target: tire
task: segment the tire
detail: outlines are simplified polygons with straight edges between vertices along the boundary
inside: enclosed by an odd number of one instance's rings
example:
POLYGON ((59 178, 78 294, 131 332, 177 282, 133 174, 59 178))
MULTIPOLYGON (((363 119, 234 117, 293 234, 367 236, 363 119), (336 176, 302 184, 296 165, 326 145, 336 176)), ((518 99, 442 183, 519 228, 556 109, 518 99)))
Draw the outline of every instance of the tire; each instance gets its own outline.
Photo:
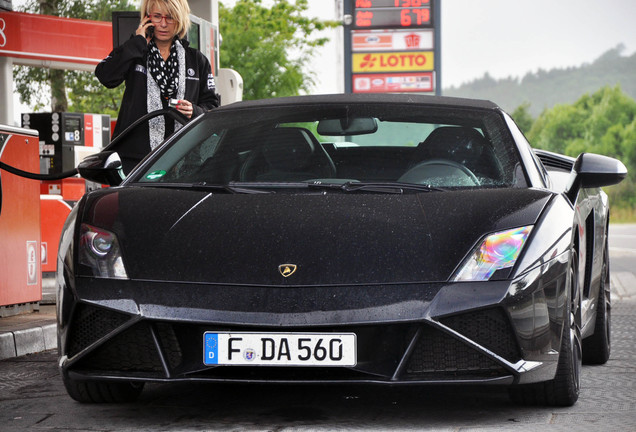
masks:
POLYGON ((144 383, 94 381, 77 381, 63 375, 63 382, 70 397, 79 402, 84 403, 120 403, 131 402, 137 399, 143 390, 144 383))
POLYGON ((569 289, 570 294, 563 329, 556 375, 554 379, 546 382, 515 386, 511 387, 509 393, 513 402, 526 405, 567 406, 572 406, 578 399, 580 391, 580 377, 582 365, 582 350, 580 326, 581 320, 580 302, 581 304, 580 289, 578 282, 578 267, 576 259, 577 255, 574 251, 568 277, 569 289))
POLYGON ((601 365, 606 363, 609 359, 611 351, 611 310, 610 287, 610 273, 608 249, 607 240, 606 242, 603 259, 603 268, 598 297, 594 333, 590 336, 583 340, 583 360, 585 364, 596 365, 601 365))

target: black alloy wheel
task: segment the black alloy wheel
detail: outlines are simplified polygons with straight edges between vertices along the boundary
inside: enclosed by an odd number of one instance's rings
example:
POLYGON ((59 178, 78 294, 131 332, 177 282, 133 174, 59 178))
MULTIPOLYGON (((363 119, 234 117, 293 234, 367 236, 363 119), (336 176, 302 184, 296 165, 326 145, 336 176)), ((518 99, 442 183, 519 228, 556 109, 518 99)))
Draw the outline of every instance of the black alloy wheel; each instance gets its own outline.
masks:
POLYGON ((585 364, 596 365, 601 365, 606 363, 609 359, 611 351, 611 305, 610 282, 610 275, 609 254, 608 241, 606 240, 604 249, 602 273, 597 300, 594 333, 590 336, 583 340, 583 360, 585 364))
POLYGON ((581 321, 581 293, 579 283, 577 253, 572 251, 571 262, 567 277, 566 288, 568 299, 561 339, 561 346, 556 374, 554 380, 538 383, 515 386, 510 387, 509 394, 513 402, 526 405, 564 406, 573 406, 579 398, 582 361, 581 321))

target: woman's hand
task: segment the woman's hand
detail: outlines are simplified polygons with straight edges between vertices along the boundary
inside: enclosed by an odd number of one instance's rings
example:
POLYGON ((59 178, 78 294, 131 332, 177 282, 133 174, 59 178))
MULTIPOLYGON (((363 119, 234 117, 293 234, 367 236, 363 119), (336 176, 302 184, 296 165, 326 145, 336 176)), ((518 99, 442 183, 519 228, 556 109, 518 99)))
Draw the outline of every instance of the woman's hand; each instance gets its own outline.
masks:
POLYGON ((193 107, 192 103, 186 100, 179 100, 179 101, 175 108, 182 114, 188 118, 188 119, 192 118, 193 112, 193 107))
POLYGON ((154 27, 149 16, 146 16, 140 23, 134 34, 144 36, 148 44, 152 39, 154 27))

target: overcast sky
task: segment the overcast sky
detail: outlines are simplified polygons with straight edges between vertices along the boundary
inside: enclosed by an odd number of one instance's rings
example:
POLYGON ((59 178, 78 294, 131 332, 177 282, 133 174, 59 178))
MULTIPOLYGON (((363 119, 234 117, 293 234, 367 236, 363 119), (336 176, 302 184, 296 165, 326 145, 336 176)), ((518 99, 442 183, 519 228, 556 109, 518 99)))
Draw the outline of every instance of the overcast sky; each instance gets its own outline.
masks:
MULTIPOLYGON (((528 72, 540 69, 563 68, 592 62, 609 49, 621 44, 625 45, 624 56, 636 52, 636 0, 441 0, 442 87, 456 86, 483 76, 486 71, 495 79, 511 76, 520 78, 528 72)), ((317 93, 328 93, 338 91, 338 82, 343 79, 327 69, 328 60, 343 49, 332 44, 324 50, 316 64, 323 66, 316 88, 317 93)), ((314 15, 329 19, 335 18, 334 0, 309 0, 310 12, 314 15)))
MULTIPOLYGON (((486 71, 494 78, 514 77, 520 78, 527 73, 540 69, 564 68, 592 62, 609 49, 621 44, 625 46, 624 55, 632 55, 636 50, 636 0, 441 0, 442 88, 456 86, 483 76, 486 71)), ((343 70, 334 66, 334 59, 343 57, 342 38, 337 31, 332 31, 327 35, 333 40, 316 55, 311 67, 316 73, 313 93, 331 93, 342 92, 344 88, 343 70)), ((336 12, 336 0, 309 0, 309 14, 324 19, 340 19, 336 12)), ((235 0, 222 0, 227 6, 232 5, 235 0)), ((21 4, 25 0, 14 0, 14 5, 21 4)))

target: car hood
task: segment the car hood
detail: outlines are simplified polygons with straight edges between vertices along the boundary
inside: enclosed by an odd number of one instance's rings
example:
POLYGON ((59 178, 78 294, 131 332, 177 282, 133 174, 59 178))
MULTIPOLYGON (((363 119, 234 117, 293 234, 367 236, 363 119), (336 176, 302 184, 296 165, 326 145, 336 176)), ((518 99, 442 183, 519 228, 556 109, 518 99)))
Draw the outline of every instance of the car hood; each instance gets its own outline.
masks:
POLYGON ((133 279, 248 285, 282 285, 299 286, 438 282, 448 280, 461 262, 485 234, 509 228, 535 224, 551 195, 548 191, 528 189, 503 189, 395 194, 355 193, 319 193, 232 194, 148 187, 121 187, 102 190, 86 195, 80 221, 112 231, 117 235, 129 277, 133 279), (294 273, 285 278, 281 272, 280 265, 296 268, 294 273))

